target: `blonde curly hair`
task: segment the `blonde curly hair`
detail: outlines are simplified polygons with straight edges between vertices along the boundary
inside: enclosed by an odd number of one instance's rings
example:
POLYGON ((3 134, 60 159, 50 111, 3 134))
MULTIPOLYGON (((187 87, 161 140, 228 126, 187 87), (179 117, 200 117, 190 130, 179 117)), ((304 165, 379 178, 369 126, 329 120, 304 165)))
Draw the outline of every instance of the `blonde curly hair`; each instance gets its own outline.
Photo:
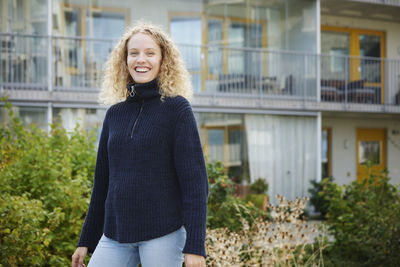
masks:
POLYGON ((162 97, 174 97, 180 95, 184 97, 190 101, 193 95, 193 89, 190 79, 190 75, 185 66, 181 56, 177 48, 170 37, 159 27, 145 22, 139 21, 133 27, 128 28, 110 54, 104 69, 104 76, 100 93, 99 94, 99 102, 107 105, 111 105, 123 101, 127 98, 128 94, 126 87, 128 83, 134 82, 129 72, 127 64, 127 43, 133 34, 142 33, 149 35, 161 49, 162 56, 162 60, 158 77, 158 82, 160 93, 162 97))

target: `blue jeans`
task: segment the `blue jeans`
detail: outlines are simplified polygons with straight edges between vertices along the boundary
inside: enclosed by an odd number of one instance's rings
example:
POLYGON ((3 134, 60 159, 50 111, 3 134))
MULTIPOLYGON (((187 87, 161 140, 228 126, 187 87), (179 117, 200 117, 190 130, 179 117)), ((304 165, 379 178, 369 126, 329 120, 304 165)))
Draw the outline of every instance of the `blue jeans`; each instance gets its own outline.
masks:
POLYGON ((113 266, 124 267, 136 267, 140 262, 143 267, 158 267, 162 266, 175 267, 182 267, 184 256, 182 251, 186 241, 186 231, 183 225, 181 228, 176 231, 161 237, 145 241, 133 243, 120 243, 107 237, 103 234, 89 262, 88 267, 109 267, 113 266))

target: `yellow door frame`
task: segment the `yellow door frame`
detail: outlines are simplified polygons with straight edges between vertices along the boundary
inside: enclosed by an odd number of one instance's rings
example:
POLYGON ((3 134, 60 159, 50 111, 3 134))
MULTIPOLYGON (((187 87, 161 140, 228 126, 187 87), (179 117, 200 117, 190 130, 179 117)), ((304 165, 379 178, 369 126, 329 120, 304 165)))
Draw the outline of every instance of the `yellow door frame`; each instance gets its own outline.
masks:
MULTIPOLYGON (((321 25, 321 31, 331 32, 335 32, 348 33, 350 40, 349 48, 350 56, 350 64, 349 68, 350 72, 350 81, 356 81, 361 79, 360 72, 361 63, 360 62, 360 49, 359 36, 363 34, 379 36, 380 38, 380 49, 381 53, 380 58, 382 59, 386 57, 385 44, 385 36, 386 36, 384 31, 371 30, 367 29, 351 28, 331 26, 321 25)), ((380 87, 381 97, 381 104, 384 100, 384 65, 382 60, 381 63, 381 83, 368 82, 365 84, 369 86, 380 87)))
POLYGON ((370 171, 375 174, 377 174, 382 171, 386 168, 386 129, 382 128, 356 128, 356 158, 357 180, 361 180, 367 177, 368 174, 365 171, 366 165, 359 165, 359 146, 361 141, 380 141, 380 164, 372 166, 370 171))

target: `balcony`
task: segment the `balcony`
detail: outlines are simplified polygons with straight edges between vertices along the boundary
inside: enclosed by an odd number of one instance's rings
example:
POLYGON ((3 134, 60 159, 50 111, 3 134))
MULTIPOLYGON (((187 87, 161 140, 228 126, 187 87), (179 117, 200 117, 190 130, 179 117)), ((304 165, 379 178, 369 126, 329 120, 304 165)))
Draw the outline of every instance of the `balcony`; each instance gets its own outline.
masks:
MULTIPOLYGON (((200 109, 251 110, 256 113, 260 110, 327 111, 376 112, 400 113, 400 60, 379 58, 355 57, 338 54, 320 55, 308 53, 288 51, 276 51, 267 49, 209 46, 179 45, 180 51, 191 74, 196 97, 193 105, 200 109)), ((0 87, 3 93, 9 96, 12 101, 27 102, 49 102, 66 105, 80 104, 85 105, 97 105, 97 95, 101 82, 103 65, 116 40, 57 37, 9 34, 0 34, 1 51, 0 56, 0 87), (48 51, 49 40, 51 40, 51 51, 48 51)))
POLYGON ((383 5, 396 6, 400 6, 400 1, 398 0, 349 0, 347 1, 354 2, 358 2, 367 3, 383 5))

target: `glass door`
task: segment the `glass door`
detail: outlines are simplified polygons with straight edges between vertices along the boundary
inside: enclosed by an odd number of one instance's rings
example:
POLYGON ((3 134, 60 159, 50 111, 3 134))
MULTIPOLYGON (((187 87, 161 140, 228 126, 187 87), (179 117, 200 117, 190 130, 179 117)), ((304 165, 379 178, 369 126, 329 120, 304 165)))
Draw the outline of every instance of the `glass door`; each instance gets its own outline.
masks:
POLYGON ((369 172, 373 174, 378 174, 385 169, 386 165, 386 129, 357 129, 357 146, 356 150, 357 158, 357 179, 362 180, 368 178, 369 172), (368 171, 367 166, 370 165, 370 169, 368 171))
POLYGON ((372 99, 370 100, 374 103, 381 103, 381 100, 383 100, 383 83, 384 65, 382 61, 383 56, 382 45, 382 40, 383 38, 379 35, 368 34, 364 34, 360 33, 358 36, 358 41, 360 60, 358 63, 358 70, 360 80, 365 81, 366 86, 377 89, 377 93, 369 95, 372 99))
POLYGON ((335 80, 335 83, 339 83, 342 89, 347 81, 348 94, 346 99, 351 102, 358 103, 366 103, 377 104, 382 103, 384 92, 384 65, 381 60, 385 57, 384 44, 384 32, 356 29, 343 28, 327 26, 322 26, 321 43, 321 49, 322 53, 330 55, 328 63, 324 61, 328 60, 325 55, 322 56, 321 83, 321 97, 324 97, 323 91, 326 80, 330 81, 335 80))

